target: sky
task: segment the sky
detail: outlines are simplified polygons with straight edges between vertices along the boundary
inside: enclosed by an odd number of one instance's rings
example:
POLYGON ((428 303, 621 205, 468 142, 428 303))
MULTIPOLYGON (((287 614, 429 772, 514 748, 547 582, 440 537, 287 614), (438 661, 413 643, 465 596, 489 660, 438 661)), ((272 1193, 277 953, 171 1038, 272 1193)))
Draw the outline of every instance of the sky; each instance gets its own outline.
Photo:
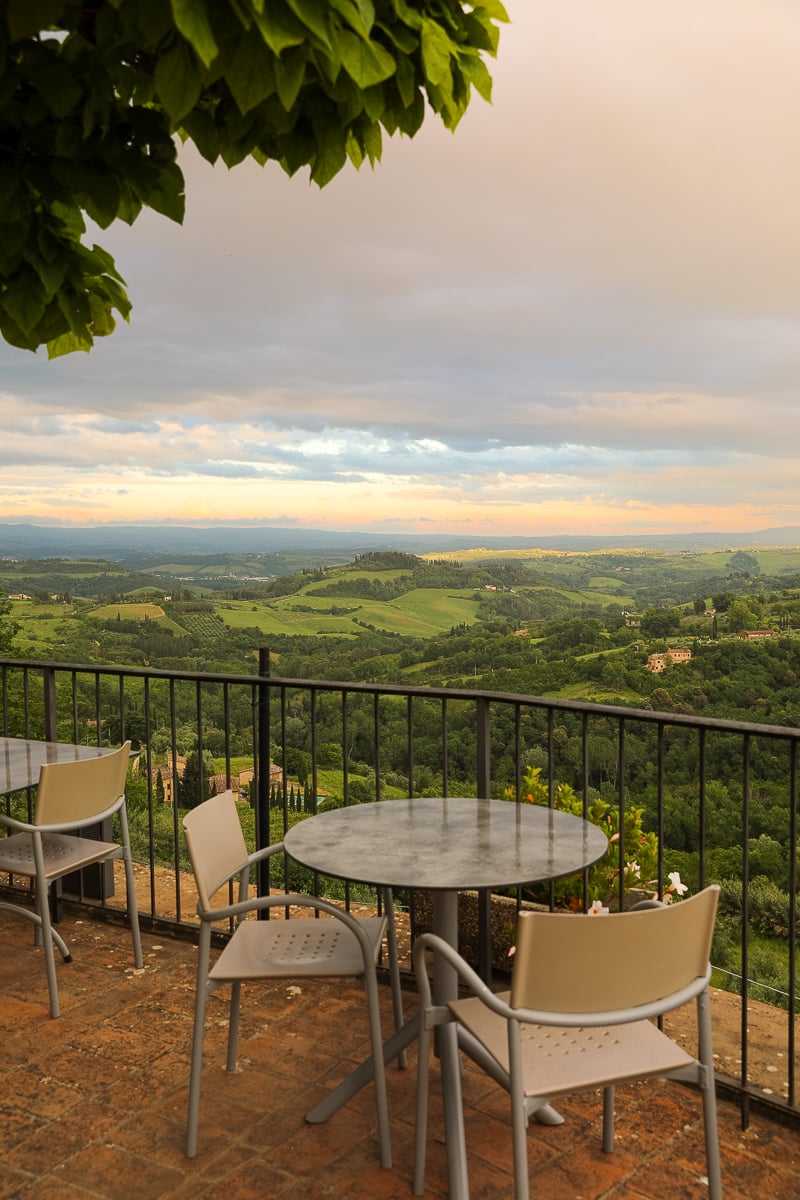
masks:
POLYGON ((449 532, 473 535, 636 534, 689 531, 746 531, 800 524, 800 5, 787 0, 508 0, 489 106, 476 95, 454 135, 430 116, 415 139, 385 139, 382 164, 343 172, 321 192, 302 174, 289 180, 275 164, 210 167, 184 148, 188 214, 182 227, 152 213, 95 235, 116 259, 134 306, 130 320, 90 352, 53 361, 0 343, 0 521, 58 523, 247 523, 378 532, 449 532))

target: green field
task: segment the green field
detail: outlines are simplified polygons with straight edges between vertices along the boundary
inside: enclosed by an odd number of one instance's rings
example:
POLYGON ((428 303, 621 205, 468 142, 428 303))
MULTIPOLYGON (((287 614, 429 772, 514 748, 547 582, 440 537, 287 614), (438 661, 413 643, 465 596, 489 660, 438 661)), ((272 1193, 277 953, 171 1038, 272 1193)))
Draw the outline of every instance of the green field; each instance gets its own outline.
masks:
POLYGON ((132 602, 134 603, 111 604, 102 605, 91 610, 89 614, 92 618, 107 621, 119 618, 126 620, 159 620, 166 619, 166 615, 161 605, 150 602, 132 602))
POLYGON ((265 635, 290 634, 356 636, 364 625, 412 637, 429 637, 459 624, 472 624, 478 619, 478 604, 471 589, 449 591, 427 588, 414 590, 388 602, 343 596, 321 597, 305 590, 269 604, 244 601, 224 601, 215 605, 215 614, 232 629, 256 628, 265 635), (331 607, 346 610, 338 616, 330 612, 331 607))

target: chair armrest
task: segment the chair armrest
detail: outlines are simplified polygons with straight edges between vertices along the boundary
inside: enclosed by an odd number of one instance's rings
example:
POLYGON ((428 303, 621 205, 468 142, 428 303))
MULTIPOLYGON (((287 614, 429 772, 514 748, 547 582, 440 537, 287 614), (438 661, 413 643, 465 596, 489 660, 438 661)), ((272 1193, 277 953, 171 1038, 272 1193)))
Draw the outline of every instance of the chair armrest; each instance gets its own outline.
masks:
POLYGON ((278 853, 286 851, 283 841, 261 848, 255 851, 248 856, 247 865, 249 866, 268 858, 278 853))
POLYGON ((0 825, 4 826, 16 832, 33 832, 37 827, 30 823, 24 822, 0 812, 0 825))
POLYGON ((507 1004, 499 1000, 477 973, 450 944, 436 934, 430 933, 423 933, 416 938, 412 950, 412 960, 418 984, 422 1009, 431 1005, 430 981, 425 966, 425 954, 428 949, 436 956, 443 958, 455 969, 460 979, 469 987, 470 991, 481 999, 486 1005, 505 1016, 509 1010, 507 1004))

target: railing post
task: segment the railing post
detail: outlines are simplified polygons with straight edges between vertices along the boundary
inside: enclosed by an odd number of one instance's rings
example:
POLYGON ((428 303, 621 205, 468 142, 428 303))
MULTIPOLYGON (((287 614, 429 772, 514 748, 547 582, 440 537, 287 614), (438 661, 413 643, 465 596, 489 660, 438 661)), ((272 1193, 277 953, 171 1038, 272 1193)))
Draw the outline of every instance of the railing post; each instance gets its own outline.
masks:
MULTIPOLYGON (((270 676, 270 653, 268 648, 259 648, 258 669, 260 681, 257 687, 258 732, 256 762, 256 785, 255 825, 257 850, 270 844, 270 821, 269 798, 270 770, 270 728, 269 709, 270 690, 269 684, 262 681, 270 676)), ((269 875, 270 865, 268 860, 259 863, 257 869, 257 892, 259 896, 269 894, 269 875)), ((267 914, 258 913, 260 917, 267 914)))
POLYGON ((56 683, 55 672, 52 667, 46 666, 42 668, 43 680, 44 720, 45 741, 57 742, 56 697, 56 683))
MULTIPOLYGON (((478 697, 476 703, 476 711, 477 791, 478 797, 490 798, 491 783, 489 701, 483 697, 478 697)), ((491 984, 492 972, 491 892, 487 889, 482 889, 478 895, 478 972, 485 983, 491 984)))

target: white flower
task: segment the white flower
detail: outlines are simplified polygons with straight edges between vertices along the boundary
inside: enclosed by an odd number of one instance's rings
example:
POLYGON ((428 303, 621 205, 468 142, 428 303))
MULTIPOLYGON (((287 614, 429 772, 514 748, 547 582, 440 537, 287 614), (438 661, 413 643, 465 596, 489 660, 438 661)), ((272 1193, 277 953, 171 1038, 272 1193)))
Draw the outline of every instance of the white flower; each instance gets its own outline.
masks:
POLYGON ((602 905, 602 903, 598 900, 594 900, 586 915, 598 916, 596 915, 607 915, 609 912, 609 908, 602 905))
POLYGON ((682 895, 688 891, 688 886, 681 882, 679 871, 669 872, 668 877, 670 882, 669 887, 667 890, 676 892, 678 895, 682 895))

